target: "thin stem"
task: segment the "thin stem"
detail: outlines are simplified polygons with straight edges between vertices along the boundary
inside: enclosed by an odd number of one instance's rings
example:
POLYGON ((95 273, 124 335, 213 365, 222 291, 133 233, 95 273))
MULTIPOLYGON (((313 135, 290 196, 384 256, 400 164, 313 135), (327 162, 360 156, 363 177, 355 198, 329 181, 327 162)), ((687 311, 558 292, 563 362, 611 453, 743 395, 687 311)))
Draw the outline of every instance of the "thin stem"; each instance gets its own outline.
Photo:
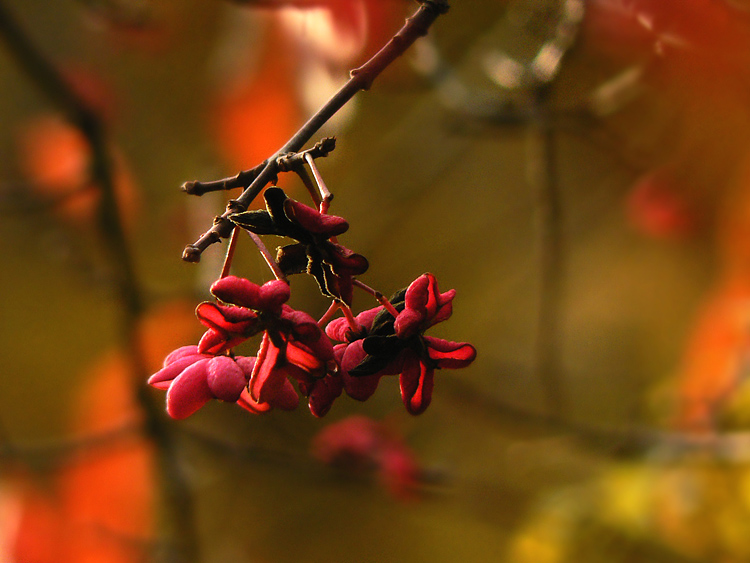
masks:
POLYGON ((263 257, 272 271, 276 279, 286 281, 286 276, 281 270, 274 258, 271 255, 269 251, 258 235, 250 231, 246 231, 258 248, 263 257))
MULTIPOLYGON (((406 20, 405 24, 388 42, 384 47, 362 66, 351 71, 351 77, 297 132, 289 141, 270 158, 261 165, 262 169, 250 184, 236 200, 237 204, 247 209, 250 204, 276 175, 278 170, 276 159, 291 152, 299 152, 315 133, 359 91, 369 89, 376 78, 384 69, 400 56, 420 37, 426 35, 429 28, 440 15, 446 13, 448 9, 447 0, 425 0, 414 14, 406 20)), ((211 245, 230 235, 234 224, 227 218, 237 209, 228 209, 216 220, 212 228, 199 237, 197 241, 186 247, 183 253, 183 261, 198 262, 203 251, 211 245)))
POLYGON ((246 171, 242 171, 232 177, 222 179, 208 182, 204 182, 192 181, 186 182, 181 186, 181 190, 191 195, 201 196, 207 193, 218 191, 225 191, 237 188, 247 188, 258 175, 266 165, 266 160, 264 162, 246 171))
POLYGON ((363 290, 374 297, 395 319, 399 313, 386 297, 380 292, 368 286, 362 282, 356 279, 352 279, 352 284, 357 287, 363 290))
POLYGON ((545 390, 545 399, 550 413, 558 416, 562 413, 564 400, 561 379, 559 340, 559 321, 561 306, 561 275, 563 263, 562 248, 561 203, 556 177, 555 138, 549 117, 545 90, 535 94, 533 117, 528 127, 527 164, 528 182, 536 197, 539 271, 539 298, 535 350, 536 372, 545 390))
POLYGON ((332 200, 333 196, 327 187, 320 173, 319 172, 312 156, 309 153, 305 155, 305 160, 310 168, 316 183, 320 196, 320 202, 319 204, 321 213, 326 213, 331 200, 332 200), (325 204, 325 210, 322 209, 325 204))
POLYGON ((339 302, 340 309, 341 309, 346 319, 350 329, 353 332, 359 332, 362 328, 356 320, 349 306, 343 302, 339 302))
POLYGON ((231 265, 236 248, 240 229, 235 228, 232 233, 227 250, 223 266, 220 275, 220 279, 226 277, 229 273, 231 265))
POLYGON ((299 164, 294 166, 293 170, 300 178, 302 180, 316 207, 318 207, 322 204, 319 193, 316 187, 307 171, 303 165, 299 164))
POLYGON ((317 323, 320 328, 324 327, 333 317, 340 308, 340 303, 334 300, 328 309, 318 321, 317 323))

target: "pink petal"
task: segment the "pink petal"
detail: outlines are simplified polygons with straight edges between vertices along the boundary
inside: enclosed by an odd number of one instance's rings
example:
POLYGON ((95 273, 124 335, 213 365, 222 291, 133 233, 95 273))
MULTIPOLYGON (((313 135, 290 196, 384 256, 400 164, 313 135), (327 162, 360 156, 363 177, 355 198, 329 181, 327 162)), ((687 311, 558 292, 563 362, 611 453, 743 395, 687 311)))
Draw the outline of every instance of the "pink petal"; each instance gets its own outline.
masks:
POLYGON ((403 370, 400 377, 400 384, 402 399, 407 410, 410 414, 415 415, 421 414, 430 405, 434 382, 434 369, 425 365, 415 353, 406 357, 404 363, 403 370))
POLYGON ((424 340, 428 348, 428 354, 431 359, 437 362, 437 367, 443 369, 454 369, 466 367, 473 362, 476 357, 476 349, 471 344, 463 342, 454 342, 432 337, 424 336, 424 340))
POLYGON ((246 279, 235 276, 227 276, 218 280, 212 285, 210 290, 212 294, 225 303, 230 303, 252 309, 258 309, 260 289, 258 285, 246 279))
POLYGON ((320 327, 318 327, 317 322, 308 314, 302 311, 298 311, 284 305, 280 317, 291 324, 293 333, 297 339, 306 343, 318 339, 321 333, 320 327))
POLYGON ((433 326, 450 318, 452 314, 452 304, 449 300, 448 302, 440 306, 439 307, 436 313, 430 321, 428 326, 433 326))
POLYGON ((357 275, 362 274, 368 270, 369 264, 365 257, 339 244, 334 243, 330 243, 329 249, 331 250, 330 261, 336 274, 343 276, 357 275))
POLYGON ((314 386, 309 396, 308 405, 312 414, 316 417, 323 417, 328 413, 335 399, 341 395, 343 388, 343 378, 329 375, 317 381, 314 386))
POLYGON ((441 307, 451 302, 454 298, 456 293, 456 289, 452 289, 444 293, 439 294, 437 298, 438 306, 441 307))
POLYGON ((325 333, 321 332, 319 337, 316 341, 307 343, 307 346, 319 361, 326 363, 334 359, 334 354, 333 345, 325 333))
POLYGON ((257 315, 250 309, 232 306, 223 306, 210 302, 202 302, 196 309, 196 315, 201 323, 206 327, 215 329, 221 332, 243 333, 251 331, 258 321, 257 315))
POLYGON ((175 350, 168 355, 164 360, 163 367, 165 367, 179 359, 186 356, 193 355, 199 355, 198 346, 194 345, 184 346, 175 350))
POLYGON ((323 235, 327 238, 339 235, 347 231, 349 226, 347 221, 341 217, 333 215, 325 215, 312 208, 293 199, 287 199, 284 203, 284 209, 286 214, 294 221, 298 223, 301 227, 310 232, 323 235))
POLYGON ((243 389, 246 387, 247 383, 243 370, 233 359, 227 356, 216 356, 209 361, 208 368, 207 382, 211 391, 216 398, 223 401, 234 402, 238 400, 243 389))
POLYGON ((241 393, 240 398, 236 401, 239 406, 254 414, 261 414, 270 411, 272 408, 270 404, 266 403, 259 403, 252 398, 246 388, 241 393))
POLYGON ((349 396, 360 401, 364 401, 373 395, 383 374, 379 372, 371 375, 353 377, 348 374, 349 370, 354 368, 363 360, 366 355, 362 347, 363 340, 358 340, 345 347, 341 361, 341 366, 344 389, 349 396))
POLYGON ((200 361, 207 361, 206 356, 200 355, 191 355, 176 360, 152 375, 148 380, 148 384, 158 389, 167 390, 170 386, 173 380, 177 377, 188 367, 200 361))
POLYGON ((290 296, 290 288, 288 282, 281 280, 272 280, 262 285, 259 290, 258 309, 269 311, 278 311, 282 304, 289 300, 290 296))
POLYGON ((269 399, 269 404, 276 408, 287 411, 295 410, 298 406, 299 402, 299 397, 292 383, 288 380, 284 379, 282 387, 274 396, 269 399))
POLYGON ((434 308, 437 303, 436 297, 434 294, 435 277, 431 274, 423 274, 411 283, 407 289, 405 296, 405 308, 415 310, 425 314, 429 312, 430 304, 434 308))
POLYGON ((405 339, 410 337, 419 332, 420 326, 424 320, 424 316, 420 311, 410 308, 406 308, 398 314, 394 322, 394 327, 396 335, 400 338, 405 339))
POLYGON ((320 370, 325 364, 312 351, 301 344, 289 343, 287 345, 286 353, 288 362, 300 368, 309 373, 320 370))
POLYGON ((280 392, 286 378, 285 372, 278 365, 283 358, 281 350, 274 345, 270 340, 268 333, 264 333, 264 335, 249 386, 250 395, 259 402, 268 402, 280 392))
POLYGON ((242 369, 245 379, 249 381, 251 377, 256 360, 256 357, 239 356, 235 356, 234 359, 235 363, 242 369))
POLYGON ((166 403, 167 412, 172 418, 183 419, 191 415, 213 398, 207 382, 207 373, 208 361, 202 361, 194 364, 185 369, 172 383, 167 392, 166 403))
POLYGON ((198 347, 202 354, 216 354, 222 352, 226 341, 223 335, 214 329, 209 329, 201 336, 198 347))

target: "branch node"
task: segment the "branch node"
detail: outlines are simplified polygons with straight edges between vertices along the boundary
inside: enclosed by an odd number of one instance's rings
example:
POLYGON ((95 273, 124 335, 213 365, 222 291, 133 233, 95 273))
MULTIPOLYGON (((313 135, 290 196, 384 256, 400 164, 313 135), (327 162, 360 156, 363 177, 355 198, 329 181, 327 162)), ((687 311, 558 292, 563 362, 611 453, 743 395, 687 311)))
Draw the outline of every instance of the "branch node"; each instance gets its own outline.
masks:
POLYGON ((191 244, 186 246, 183 252, 182 256, 182 260, 191 263, 196 263, 200 262, 201 258, 201 251, 195 246, 191 244))

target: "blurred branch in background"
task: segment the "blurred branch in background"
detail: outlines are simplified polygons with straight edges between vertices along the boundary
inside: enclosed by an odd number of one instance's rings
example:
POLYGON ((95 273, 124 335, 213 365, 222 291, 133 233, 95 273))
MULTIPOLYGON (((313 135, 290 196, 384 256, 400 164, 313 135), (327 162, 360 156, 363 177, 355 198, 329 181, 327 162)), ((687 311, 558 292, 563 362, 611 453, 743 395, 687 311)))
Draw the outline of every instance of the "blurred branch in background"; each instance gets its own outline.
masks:
POLYGON ((0 36, 14 59, 42 93, 50 99, 83 134, 90 145, 92 157, 90 174, 101 195, 98 212, 99 228, 103 245, 108 254, 112 280, 118 296, 120 334, 131 383, 144 417, 144 428, 147 435, 154 441, 160 468, 164 510, 166 515, 165 534, 175 553, 165 557, 187 562, 200 560, 194 527, 191 494, 170 433, 161 410, 147 393, 144 381, 148 373, 143 360, 142 342, 138 339, 137 326, 144 309, 143 299, 123 226, 112 175, 110 150, 103 122, 98 116, 70 86, 52 63, 38 50, 2 2, 0 2, 0 36))

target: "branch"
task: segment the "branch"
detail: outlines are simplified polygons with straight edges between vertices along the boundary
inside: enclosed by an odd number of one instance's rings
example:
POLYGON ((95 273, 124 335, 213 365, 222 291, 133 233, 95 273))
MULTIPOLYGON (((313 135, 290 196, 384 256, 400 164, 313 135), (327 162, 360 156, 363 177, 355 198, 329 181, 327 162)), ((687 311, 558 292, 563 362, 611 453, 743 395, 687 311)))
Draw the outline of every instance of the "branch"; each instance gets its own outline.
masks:
MULTIPOLYGON (((237 207, 245 209, 276 175, 278 170, 277 158, 286 154, 299 152, 315 133, 360 90, 368 90, 379 74, 396 59, 400 56, 420 37, 426 35, 428 30, 437 17, 447 12, 449 6, 446 0, 424 0, 421 6, 406 22, 381 50, 362 66, 351 71, 350 78, 298 131, 288 142, 265 162, 251 170, 237 175, 248 174, 261 168, 250 184, 225 212, 216 218, 213 226, 194 243, 186 247, 183 253, 183 260, 190 262, 198 262, 203 251, 211 245, 229 236, 234 228, 233 223, 228 219, 229 215, 237 212, 237 207)), ((232 179, 218 182, 228 182, 232 179)))

